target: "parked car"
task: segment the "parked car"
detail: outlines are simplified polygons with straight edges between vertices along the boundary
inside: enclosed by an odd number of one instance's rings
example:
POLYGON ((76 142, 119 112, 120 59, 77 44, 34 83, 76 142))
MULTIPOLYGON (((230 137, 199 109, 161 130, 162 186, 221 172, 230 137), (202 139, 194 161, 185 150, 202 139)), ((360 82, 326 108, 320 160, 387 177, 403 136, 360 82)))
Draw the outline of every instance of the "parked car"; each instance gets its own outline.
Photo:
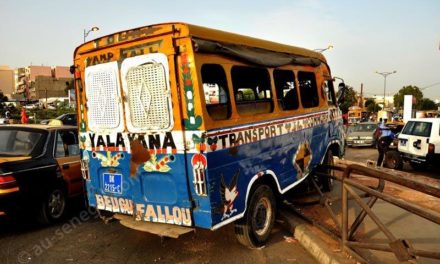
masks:
POLYGON ((359 123, 352 126, 348 128, 347 133, 346 142, 347 146, 353 146, 351 147, 360 146, 373 146, 375 145, 374 132, 378 126, 376 123, 372 122, 366 122, 362 123, 359 123))
POLYGON ((77 134, 77 128, 73 126, 20 125, 5 125, 0 127, 0 184, 0 215, 6 215, 20 212, 34 213, 42 223, 54 222, 62 218, 65 213, 68 199, 83 194, 83 184, 80 165, 80 153, 77 134))
POLYGON ((412 119, 408 121, 398 137, 398 151, 403 161, 409 162, 414 169, 420 169, 440 162, 440 119, 436 118, 422 118, 418 119, 412 119))
MULTIPOLYGON (((390 165, 395 164, 392 168, 399 169, 403 168, 403 162, 408 162, 415 169, 425 168, 430 165, 433 165, 440 162, 440 119, 436 118, 416 118, 408 121, 398 137, 398 149, 393 153, 387 153, 386 159, 390 165)), ((388 164, 387 167, 391 167, 388 164)))
MULTIPOLYGON (((57 120, 61 120, 64 125, 68 125, 77 126, 77 114, 64 114, 54 118, 57 120)), ((49 124, 49 123, 51 119, 41 120, 40 124, 44 124, 45 125, 49 124)))

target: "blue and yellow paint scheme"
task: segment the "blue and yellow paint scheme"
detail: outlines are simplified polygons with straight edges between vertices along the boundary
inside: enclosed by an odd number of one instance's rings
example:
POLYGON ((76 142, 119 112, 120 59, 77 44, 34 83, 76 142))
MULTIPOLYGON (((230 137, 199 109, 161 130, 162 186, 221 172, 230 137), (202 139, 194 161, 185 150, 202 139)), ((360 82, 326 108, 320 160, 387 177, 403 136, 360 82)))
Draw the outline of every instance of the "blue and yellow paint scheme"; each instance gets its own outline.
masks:
MULTIPOLYGON (((80 145, 82 152, 83 177, 86 181, 89 204, 99 209, 134 216, 136 220, 216 229, 244 216, 253 186, 260 181, 269 182, 274 192, 282 194, 293 188, 305 179, 323 161, 327 151, 332 148, 333 153, 340 156, 344 154, 343 124, 340 111, 335 104, 329 104, 323 89, 319 89, 325 81, 331 80, 330 71, 322 54, 304 49, 181 23, 169 23, 144 27, 115 33, 86 43, 77 48, 74 61, 76 91, 78 106, 80 145), (242 61, 214 54, 199 54, 192 40, 194 37, 228 43, 234 43, 267 50, 286 53, 319 61, 318 65, 286 65, 279 68, 295 71, 310 71, 316 74, 320 104, 312 108, 300 108, 290 111, 281 111, 276 103, 271 113, 239 116, 235 104, 231 105, 231 117, 224 120, 213 120, 206 111, 203 90, 200 79, 200 68, 203 63, 248 65, 242 61), (133 132, 127 127, 124 107, 119 108, 121 118, 117 129, 93 130, 90 125, 91 118, 86 85, 86 68, 117 62, 118 68, 125 59, 154 53, 164 54, 168 60, 169 86, 173 124, 170 128, 159 131, 133 132)), ((127 105, 126 95, 121 95, 118 103, 127 105)), ((115 88, 122 90, 119 78, 115 88)))

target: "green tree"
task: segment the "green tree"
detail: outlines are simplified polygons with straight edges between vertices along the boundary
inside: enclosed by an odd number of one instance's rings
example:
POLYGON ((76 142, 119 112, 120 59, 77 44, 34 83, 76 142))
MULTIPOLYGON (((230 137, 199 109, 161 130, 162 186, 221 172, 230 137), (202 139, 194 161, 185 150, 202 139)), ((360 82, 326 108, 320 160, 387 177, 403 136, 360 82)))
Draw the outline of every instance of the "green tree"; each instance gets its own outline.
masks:
MULTIPOLYGON (((356 104, 357 100, 356 95, 356 91, 351 86, 347 85, 346 84, 346 88, 347 88, 345 93, 344 98, 340 103, 339 106, 341 110, 344 114, 348 112, 349 107, 350 107, 356 104)), ((337 94, 337 98, 338 97, 341 92, 341 90, 339 90, 337 94)))
POLYGON ((365 106, 369 112, 377 112, 381 110, 382 108, 377 104, 376 103, 374 99, 367 99, 364 105, 365 105, 365 106))
POLYGON ((35 113, 36 121, 38 124, 41 120, 48 119, 53 119, 63 114, 70 113, 75 113, 75 109, 74 108, 70 108, 68 102, 66 101, 57 101, 53 104, 55 105, 55 109, 41 109, 43 108, 34 109, 30 110, 30 115, 34 115, 35 113))
POLYGON ((437 106, 435 102, 428 98, 423 98, 420 102, 420 110, 437 110, 437 106))
POLYGON ((420 109, 421 103, 423 96, 423 94, 420 89, 416 86, 415 86, 409 85, 411 86, 405 86, 400 89, 394 96, 394 106, 397 108, 403 108, 404 100, 404 96, 407 95, 412 95, 414 96, 416 100, 416 104, 415 109, 420 109))

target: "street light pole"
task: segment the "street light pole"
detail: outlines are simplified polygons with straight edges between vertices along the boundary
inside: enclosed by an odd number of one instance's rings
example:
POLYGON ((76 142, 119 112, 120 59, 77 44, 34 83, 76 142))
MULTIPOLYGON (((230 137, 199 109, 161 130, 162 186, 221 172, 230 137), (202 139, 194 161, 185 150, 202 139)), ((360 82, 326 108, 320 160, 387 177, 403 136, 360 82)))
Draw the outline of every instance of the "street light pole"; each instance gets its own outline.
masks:
POLYGON ((397 72, 398 71, 393 70, 395 71, 389 72, 380 72, 376 71, 376 73, 382 75, 384 78, 384 99, 383 108, 385 108, 386 104, 386 99, 385 101, 386 93, 386 80, 387 76, 393 74, 397 72))
POLYGON ((92 28, 88 30, 84 29, 83 38, 84 43, 86 42, 86 38, 89 34, 90 32, 94 31, 98 31, 99 29, 99 28, 95 26, 93 27, 92 28))

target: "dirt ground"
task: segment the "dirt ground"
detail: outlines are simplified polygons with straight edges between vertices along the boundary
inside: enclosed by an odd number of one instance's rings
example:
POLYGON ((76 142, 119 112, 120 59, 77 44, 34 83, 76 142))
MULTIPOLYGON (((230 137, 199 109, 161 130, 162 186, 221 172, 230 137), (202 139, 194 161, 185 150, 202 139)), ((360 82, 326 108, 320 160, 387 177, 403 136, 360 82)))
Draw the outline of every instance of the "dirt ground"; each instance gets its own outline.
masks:
MULTIPOLYGON (((0 217, 0 263, 226 263, 317 263, 294 238, 277 223, 269 242, 264 248, 256 250, 250 250, 240 245, 235 239, 233 225, 229 225, 216 231, 198 229, 195 233, 188 234, 176 239, 166 239, 162 240, 157 236, 123 227, 118 222, 104 223, 94 215, 88 214, 79 202, 75 202, 69 216, 62 222, 56 225, 43 227, 33 223, 32 219, 23 220, 0 217)), ((378 157, 376 149, 360 148, 358 149, 347 149, 346 157, 351 160, 365 163, 369 159, 374 160, 378 157)), ((430 181, 440 177, 438 172, 429 170, 422 173, 430 181)), ((405 197, 409 196, 405 190, 398 190, 391 186, 389 190, 405 197)), ((320 215, 320 209, 313 209, 314 214, 320 215)), ((440 208, 436 203, 433 209, 440 208)), ((433 201, 425 200, 426 204, 433 201)), ((324 221, 330 221, 327 217, 324 221)))
POLYGON ((157 236, 123 227, 117 221, 106 224, 94 215, 81 213, 85 209, 78 206, 64 222, 54 226, 44 227, 33 224, 29 221, 21 221, 17 219, 0 219, 0 263, 199 263, 300 263, 313 264, 318 263, 298 243, 291 234, 283 229, 277 223, 268 244, 264 248, 253 250, 247 249, 237 242, 234 235, 233 225, 229 225, 216 231, 198 229, 195 233, 187 234, 177 239, 162 239, 157 236))

